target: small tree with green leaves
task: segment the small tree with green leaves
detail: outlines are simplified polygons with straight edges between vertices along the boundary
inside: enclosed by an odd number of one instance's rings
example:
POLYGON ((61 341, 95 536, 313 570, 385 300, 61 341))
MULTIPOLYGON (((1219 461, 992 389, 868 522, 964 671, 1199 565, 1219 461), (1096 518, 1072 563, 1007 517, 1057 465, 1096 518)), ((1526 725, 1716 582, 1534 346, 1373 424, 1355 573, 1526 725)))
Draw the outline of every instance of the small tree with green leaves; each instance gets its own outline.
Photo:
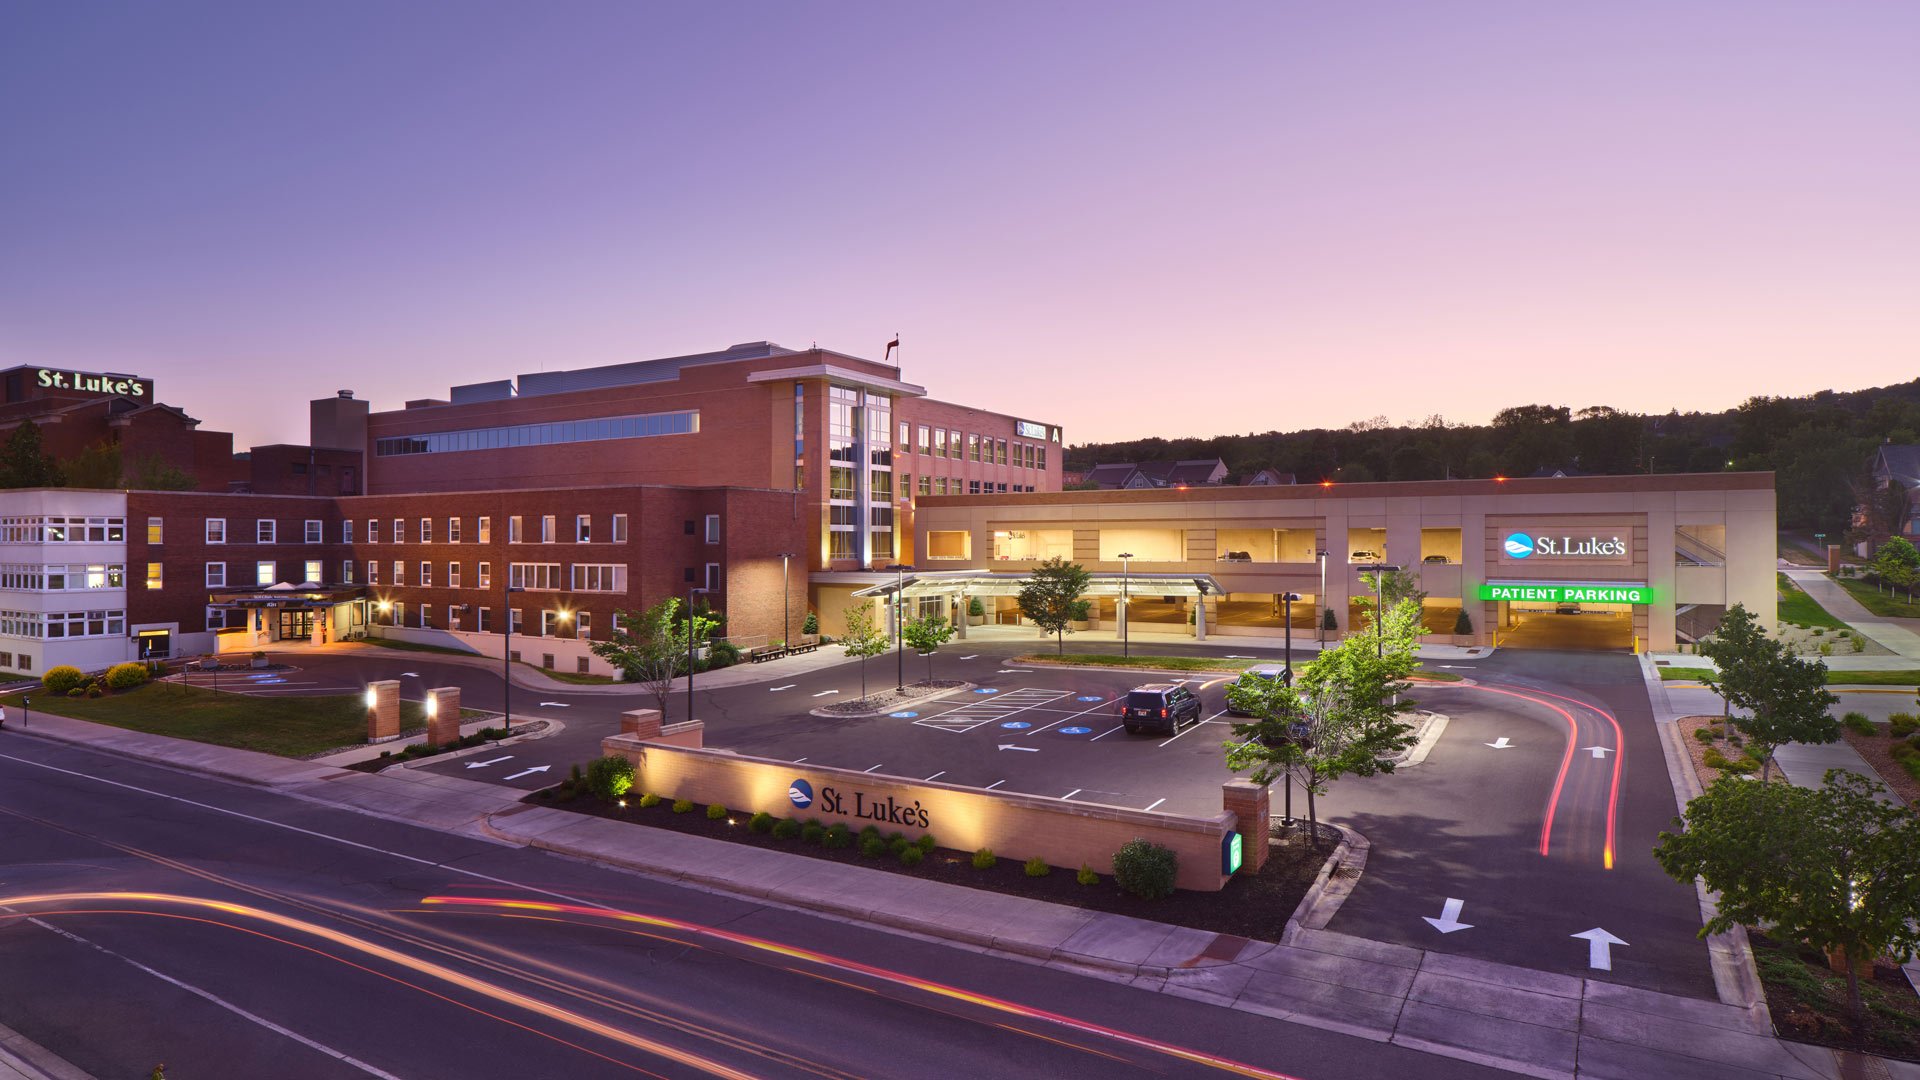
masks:
POLYGON ((910 621, 904 627, 904 639, 907 646, 913 649, 927 660, 929 683, 933 679, 932 660, 934 653, 954 635, 955 629, 944 616, 935 614, 910 621))
POLYGON ((1725 738, 1730 729, 1733 696, 1738 695, 1744 700, 1749 694, 1750 673, 1762 662, 1766 650, 1767 638, 1756 617, 1741 604, 1736 603, 1726 611, 1712 633, 1698 643, 1697 653, 1714 661, 1716 668, 1701 679, 1723 699, 1723 717, 1720 737, 1725 738))
POLYGON ((1069 632, 1075 604, 1082 597, 1092 577, 1080 564, 1067 562, 1063 557, 1055 556, 1035 566, 1016 598, 1022 615, 1045 632, 1056 635, 1058 652, 1064 654, 1064 635, 1069 632))
POLYGON ((843 641, 846 656, 858 658, 861 662, 862 700, 867 698, 867 683, 865 671, 866 658, 884 653, 888 646, 888 636, 876 626, 874 616, 875 608, 872 600, 866 600, 845 610, 846 631, 843 641))
POLYGON ((1334 610, 1330 607, 1323 608, 1322 629, 1326 631, 1333 631, 1338 630, 1338 621, 1334 610))
POLYGON ((25 420, 18 425, 0 448, 0 488, 58 487, 63 483, 62 473, 54 459, 45 452, 41 432, 37 424, 30 420, 25 420))
POLYGON ((1720 895, 1714 916, 1700 931, 1701 937, 1743 925, 1765 926, 1769 933, 1825 951, 1846 974, 1849 1004, 1856 1036, 1863 1036, 1867 1019, 1859 988, 1859 969, 1885 954, 1905 955, 1920 947, 1920 858, 1920 818, 1909 809, 1878 799, 1879 786, 1856 774, 1829 771, 1821 789, 1721 778, 1687 805, 1681 831, 1661 834, 1653 855, 1665 871, 1683 884, 1698 878, 1720 895))
POLYGON ((1700 646, 1703 654, 1713 658, 1718 669, 1708 680, 1721 695, 1731 723, 1747 740, 1749 753, 1762 763, 1762 780, 1769 778, 1775 749, 1788 742, 1829 743, 1839 740, 1841 728, 1830 712, 1839 699, 1825 689, 1828 671, 1822 661, 1797 657, 1785 643, 1761 633, 1752 614, 1739 603, 1731 606, 1713 635, 1700 646))
POLYGON ((1903 590, 1911 603, 1914 585, 1920 582, 1920 550, 1903 537, 1895 536, 1885 541, 1877 551, 1870 567, 1879 582, 1891 590, 1903 590))
POLYGON ((622 671, 624 680, 638 684, 653 697, 664 721, 673 680, 685 668, 689 649, 706 640, 715 625, 714 620, 695 612, 691 619, 682 616, 680 599, 668 597, 639 613, 615 611, 615 631, 609 640, 590 642, 590 650, 622 671))

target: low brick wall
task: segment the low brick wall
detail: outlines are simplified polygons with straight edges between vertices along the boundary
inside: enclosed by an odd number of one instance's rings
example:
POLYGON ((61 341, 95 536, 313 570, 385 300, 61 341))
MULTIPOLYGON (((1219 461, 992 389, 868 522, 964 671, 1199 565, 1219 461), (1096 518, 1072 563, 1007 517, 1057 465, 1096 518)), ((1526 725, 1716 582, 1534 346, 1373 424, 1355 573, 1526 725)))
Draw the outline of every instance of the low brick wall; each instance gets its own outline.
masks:
POLYGON ((622 756, 635 763, 635 790, 702 804, 720 803, 735 811, 845 823, 856 830, 869 824, 912 837, 931 831, 942 846, 969 851, 988 846, 1001 858, 1023 861, 1036 856, 1063 870, 1077 870, 1083 863, 1104 874, 1112 873, 1112 856, 1126 841, 1139 837, 1172 849, 1178 855, 1178 887, 1193 890, 1220 890, 1226 879, 1221 873, 1221 848, 1225 836, 1236 829, 1236 816, 1225 811, 1205 819, 969 788, 739 755, 728 752, 650 742, 629 734, 604 739, 603 752, 622 756), (795 796, 810 800, 806 806, 797 805, 795 796))

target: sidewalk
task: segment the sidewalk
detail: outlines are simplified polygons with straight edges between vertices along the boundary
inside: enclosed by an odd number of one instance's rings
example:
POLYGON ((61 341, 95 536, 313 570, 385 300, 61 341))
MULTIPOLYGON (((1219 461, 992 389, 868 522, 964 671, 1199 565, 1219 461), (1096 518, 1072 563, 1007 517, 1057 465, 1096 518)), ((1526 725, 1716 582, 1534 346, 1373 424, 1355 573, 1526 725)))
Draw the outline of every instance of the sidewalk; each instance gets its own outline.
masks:
POLYGON ((0 1025, 0 1080, 95 1080, 90 1074, 84 1072, 10 1028, 0 1025))
MULTIPOLYGON (((1735 1080, 1835 1080, 1858 1075, 1864 1059, 1773 1039, 1754 1010, 1359 939, 1290 923, 1282 944, 1258 942, 1035 901, 524 804, 516 790, 413 770, 364 774, 237 750, 200 746, 63 718, 50 718, 30 733, 277 788, 295 797, 432 828, 566 854, 697 887, 919 935, 1077 973, 1542 1077, 1714 1076, 1735 1080)), ((1920 1080, 1920 1067, 1889 1061, 1884 1076, 1920 1080)))
POLYGON ((1872 641, 1888 649, 1896 656, 1909 661, 1920 658, 1920 636, 1900 620, 1888 619, 1873 614, 1836 583, 1818 570, 1784 570, 1785 575, 1830 613, 1850 625, 1872 641))

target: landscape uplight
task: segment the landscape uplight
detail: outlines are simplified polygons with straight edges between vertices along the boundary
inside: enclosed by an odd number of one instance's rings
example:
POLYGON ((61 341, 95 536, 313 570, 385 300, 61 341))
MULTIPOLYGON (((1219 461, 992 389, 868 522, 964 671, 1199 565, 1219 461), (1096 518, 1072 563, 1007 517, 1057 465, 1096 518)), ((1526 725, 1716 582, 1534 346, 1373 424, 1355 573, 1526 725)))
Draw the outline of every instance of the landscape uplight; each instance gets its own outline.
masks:
POLYGON ((378 699, 376 690, 370 686, 365 693, 365 699, 367 707, 371 709, 376 707, 378 699))

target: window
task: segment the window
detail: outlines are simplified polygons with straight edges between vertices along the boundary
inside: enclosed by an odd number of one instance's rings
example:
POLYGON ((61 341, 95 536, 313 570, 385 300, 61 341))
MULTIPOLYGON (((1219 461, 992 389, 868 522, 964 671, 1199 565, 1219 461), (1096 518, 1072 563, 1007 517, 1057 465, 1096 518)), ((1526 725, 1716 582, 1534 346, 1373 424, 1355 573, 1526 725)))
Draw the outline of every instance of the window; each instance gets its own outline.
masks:
POLYGON ((157 590, 163 587, 163 571, 162 564, 158 562, 148 562, 146 566, 146 588, 150 590, 157 590))
POLYGON ((930 444, 931 435, 929 427, 925 425, 919 425, 917 431, 917 446, 919 454, 926 455, 931 453, 930 444))
POLYGON ((904 454, 911 445, 911 436, 910 423, 901 420, 898 425, 898 445, 904 454))
MULTIPOLYGON (((589 639, 591 635, 591 613, 586 611, 579 611, 575 613, 574 621, 577 639, 589 639)), ((581 663, 585 664, 584 656, 581 663)))
POLYGON ((323 521, 314 519, 309 519, 304 522, 304 531, 303 542, 307 544, 316 544, 323 543, 323 521))
POLYGON ((205 543, 212 544, 225 544, 225 518, 207 518, 205 522, 205 543))
POLYGON ((461 630, 462 614, 460 605, 451 605, 447 606, 447 627, 452 630, 461 630))
POLYGON ((508 587, 544 591, 557 591, 563 587, 561 583, 561 566, 557 563, 510 563, 508 587))
POLYGON ((390 625, 399 626, 404 626, 406 603, 395 601, 392 606, 392 612, 389 623, 390 625))
POLYGON ((996 485, 996 489, 997 493, 1006 493, 1008 489, 1006 483, 1002 482, 996 485))
POLYGON ((275 562, 269 560, 256 562, 256 585, 263 586, 268 586, 275 584, 276 572, 276 566, 275 562))
POLYGON ((516 515, 509 518, 508 543, 520 543, 522 539, 522 520, 521 516, 516 515))
MULTIPOLYGON (((423 517, 419 521, 419 543, 432 543, 432 519, 423 517)), ((425 613, 424 608, 422 613, 424 618, 425 613)))
POLYGON ((448 567, 448 587, 457 589, 461 587, 462 571, 462 564, 458 562, 449 562, 448 567))
POLYGON ((486 607, 479 607, 476 614, 476 630, 483 633, 491 632, 492 623, 491 609, 486 607))
POLYGON ((721 582, 720 563, 705 563, 704 588, 711 593, 721 590, 721 582))
POLYGON ((626 589, 626 575, 627 567, 623 564, 574 564, 570 567, 571 577, 571 590, 578 592, 593 592, 624 593, 626 589))
POLYGON ((576 515, 576 542, 583 543, 591 543, 591 515, 576 515))
POLYGON ((611 541, 622 544, 628 540, 628 514, 615 514, 612 518, 611 541))
POLYGON ((324 577, 323 563, 319 560, 310 560, 305 562, 305 574, 303 581, 307 583, 320 584, 324 577))
POLYGON ((405 582, 404 577, 404 562, 395 559, 392 564, 392 584, 395 586, 404 586, 405 582))
POLYGON ((422 587, 430 587, 432 583, 431 563, 426 561, 419 562, 419 576, 418 585, 422 587))
POLYGON ((354 532, 353 521, 350 519, 344 519, 341 523, 341 543, 350 544, 354 542, 354 532))
POLYGON ((476 575, 476 587, 483 589, 490 587, 491 582, 490 563, 481 561, 477 566, 476 575))
POLYGON ((950 432, 950 455, 953 459, 958 460, 962 458, 962 433, 956 430, 950 432))
POLYGON ((277 521, 270 519, 258 519, 256 525, 256 542, 263 544, 271 544, 276 542, 277 521))
POLYGON ((973 433, 968 433, 967 438, 967 459, 971 461, 979 461, 979 438, 977 434, 973 433))
POLYGON ((1007 439, 997 439, 995 450, 995 463, 999 465, 1007 465, 1007 439))
POLYGON ((541 526, 540 543, 553 543, 556 539, 555 523, 556 519, 554 515, 542 515, 541 520, 541 526))
POLYGON ((355 581, 355 565, 352 559, 342 560, 341 567, 341 580, 343 584, 352 585, 355 581))
POLYGON ((836 560, 846 560, 856 558, 854 547, 854 534, 850 531, 830 531, 829 536, 830 550, 828 558, 836 560))
POLYGON ((477 542, 483 544, 491 543, 490 517, 482 516, 477 518, 476 524, 477 542))
POLYGON ((919 494, 923 496, 928 496, 933 494, 932 481, 932 477, 922 474, 919 479, 919 494))
POLYGON ((829 500, 851 501, 855 498, 854 481, 854 469, 842 466, 834 466, 829 468, 829 500))
POLYGON ((543 609, 541 623, 541 636, 555 636, 558 629, 562 623, 561 612, 549 609, 543 609))
POLYGON ((1046 470, 1046 447, 1042 445, 1035 447, 1035 468, 1042 470, 1046 470))
POLYGON ((968 494, 973 495, 977 495, 981 493, 980 488, 980 481, 976 480, 968 480, 968 494))
POLYGON ((935 481, 935 494, 945 496, 948 492, 948 478, 944 477, 938 477, 935 481))
POLYGON ((934 440, 933 455, 937 457, 947 457, 947 431, 943 429, 937 429, 933 432, 934 440))
POLYGON ((226 628, 226 613, 225 609, 210 606, 205 609, 206 629, 210 631, 215 631, 226 628))
POLYGON ((424 629, 431 628, 430 615, 430 605, 422 603, 420 606, 418 614, 418 626, 424 629))
POLYGON ((624 439, 699 433, 700 427, 698 410, 459 430, 376 439, 375 453, 381 457, 624 439))
POLYGON ((462 521, 460 517, 450 517, 447 522, 448 543, 461 543, 462 521))
POLYGON ((379 570, 379 565, 376 561, 370 560, 367 563, 367 584, 370 586, 378 586, 380 583, 379 570))
POLYGON ((379 543, 379 524, 377 519, 368 519, 366 532, 368 544, 375 544, 379 543))
POLYGON ((159 517, 148 517, 147 522, 147 541, 149 545, 159 545, 163 543, 164 535, 164 528, 163 519, 159 517))
POLYGON ((720 514, 707 514, 705 518, 705 543, 710 544, 718 544, 720 540, 720 514))
POLYGON ((395 517, 392 521, 392 542, 398 544, 405 543, 404 524, 404 519, 395 517))
POLYGON ((521 609, 510 609, 509 625, 513 633, 520 634, 524 633, 522 625, 522 614, 521 609))

